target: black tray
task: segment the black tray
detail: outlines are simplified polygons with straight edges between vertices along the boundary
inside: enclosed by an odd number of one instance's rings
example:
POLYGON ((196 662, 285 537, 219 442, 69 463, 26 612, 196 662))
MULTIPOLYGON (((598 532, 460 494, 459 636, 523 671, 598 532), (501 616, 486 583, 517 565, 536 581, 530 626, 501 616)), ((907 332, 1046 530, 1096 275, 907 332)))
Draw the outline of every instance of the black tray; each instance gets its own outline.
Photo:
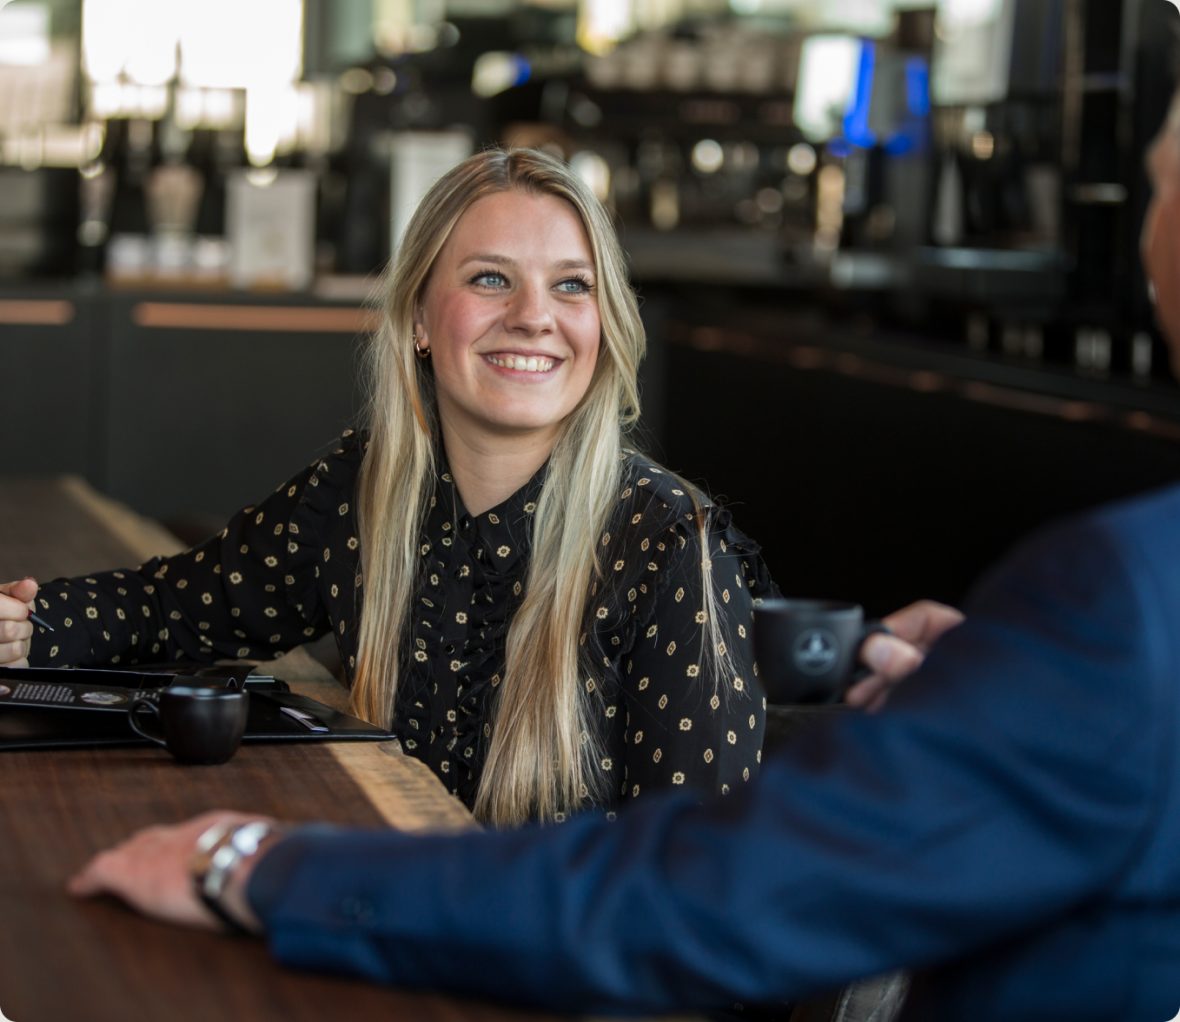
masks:
POLYGON ((150 744, 131 729, 127 719, 127 709, 137 695, 150 695, 173 682, 198 677, 205 683, 221 682, 231 687, 245 687, 250 694, 250 709, 243 742, 264 742, 314 740, 389 740, 394 734, 307 697, 292 693, 285 682, 268 676, 248 676, 240 670, 208 668, 181 674, 153 671, 130 671, 81 668, 0 668, 0 750, 150 744), (299 711, 298 715, 284 712, 284 708, 299 711))

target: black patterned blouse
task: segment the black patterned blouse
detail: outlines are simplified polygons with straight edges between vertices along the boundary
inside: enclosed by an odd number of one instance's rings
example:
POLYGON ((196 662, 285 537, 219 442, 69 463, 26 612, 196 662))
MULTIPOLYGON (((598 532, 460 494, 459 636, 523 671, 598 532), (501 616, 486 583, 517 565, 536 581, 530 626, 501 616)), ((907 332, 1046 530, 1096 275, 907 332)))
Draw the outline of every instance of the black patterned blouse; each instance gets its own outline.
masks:
MULTIPOLYGON (((726 511, 710 508, 709 557, 735 675, 715 685, 702 659, 700 546, 691 501, 676 479, 641 456, 629 453, 616 518, 601 544, 605 578, 587 616, 587 650, 596 675, 585 683, 599 711, 602 767, 611 804, 656 788, 683 785, 724 793, 751 777, 760 759, 766 703, 754 670, 750 626, 754 601, 774 590, 756 545, 731 525, 726 511)), ((222 532, 188 551, 126 570, 46 583, 37 597, 38 610, 57 632, 36 631, 29 659, 34 665, 127 664, 175 660, 267 659, 332 630, 350 682, 355 668, 362 585, 354 496, 364 443, 350 431, 335 451, 287 482, 261 503, 236 513, 222 532)), ((503 673, 507 630, 522 596, 530 547, 531 521, 545 469, 504 503, 476 517, 467 514, 445 466, 439 477, 421 543, 422 566, 411 625, 401 649, 402 667, 392 727, 409 753, 423 760, 469 807, 474 799, 492 731, 492 702, 503 673)))

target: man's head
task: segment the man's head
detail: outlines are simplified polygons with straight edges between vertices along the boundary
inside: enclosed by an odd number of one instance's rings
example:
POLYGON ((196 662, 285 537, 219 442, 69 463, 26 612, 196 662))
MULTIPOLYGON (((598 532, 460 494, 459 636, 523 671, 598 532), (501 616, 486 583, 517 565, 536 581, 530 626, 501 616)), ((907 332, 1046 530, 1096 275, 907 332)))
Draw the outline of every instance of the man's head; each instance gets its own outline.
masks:
POLYGON ((1153 197, 1145 218, 1142 240, 1142 251, 1145 268, 1152 285, 1156 306, 1156 316, 1170 347, 1173 370, 1180 377, 1180 91, 1178 91, 1164 124, 1148 151, 1147 160, 1148 171, 1153 187, 1153 197))

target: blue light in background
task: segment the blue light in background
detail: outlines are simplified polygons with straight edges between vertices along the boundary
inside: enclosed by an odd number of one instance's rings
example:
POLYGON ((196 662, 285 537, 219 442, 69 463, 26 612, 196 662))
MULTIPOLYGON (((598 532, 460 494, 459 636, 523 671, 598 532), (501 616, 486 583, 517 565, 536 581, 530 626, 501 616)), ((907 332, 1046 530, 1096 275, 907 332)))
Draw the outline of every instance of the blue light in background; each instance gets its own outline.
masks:
POLYGON ((531 66, 528 60, 522 55, 518 53, 513 55, 513 63, 515 71, 515 78, 511 85, 516 86, 524 84, 531 78, 532 72, 531 66))
POLYGON ((904 65, 904 73, 906 100, 906 113, 902 118, 897 130, 886 142, 884 148, 888 154, 897 156, 927 151, 929 138, 929 118, 931 107, 928 64, 922 57, 908 57, 904 65))
POLYGON ((869 149, 879 144, 888 154, 896 156, 925 151, 929 141, 929 118, 931 110, 929 71, 926 61, 918 56, 906 57, 904 63, 904 111, 900 115, 896 130, 882 140, 869 126, 874 84, 878 69, 878 57, 876 43, 863 39, 856 80, 842 124, 842 133, 829 142, 828 151, 838 158, 848 156, 854 148, 869 149))
POLYGON ((920 118, 929 114, 931 109, 929 70, 926 62, 922 57, 908 57, 905 64, 905 73, 907 100, 907 106, 910 113, 920 118))
POLYGON ((850 145, 862 148, 871 148, 877 143, 876 135, 869 128, 869 116, 876 59, 876 46, 872 41, 862 40, 860 58, 856 81, 850 103, 843 122, 843 139, 850 145))

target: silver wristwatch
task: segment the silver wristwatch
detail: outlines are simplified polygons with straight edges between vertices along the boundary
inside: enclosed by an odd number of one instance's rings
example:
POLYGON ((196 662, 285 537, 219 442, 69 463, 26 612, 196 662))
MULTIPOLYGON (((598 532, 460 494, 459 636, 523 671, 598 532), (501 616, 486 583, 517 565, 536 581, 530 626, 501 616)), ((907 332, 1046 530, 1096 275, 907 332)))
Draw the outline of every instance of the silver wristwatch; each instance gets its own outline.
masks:
POLYGON ((240 933, 253 932, 249 909, 240 891, 237 898, 227 897, 231 889, 231 881, 243 864, 253 859, 267 846, 282 836, 284 828, 271 820, 253 820, 243 823, 215 823, 198 837, 190 863, 190 870, 196 895, 230 930, 240 933))

